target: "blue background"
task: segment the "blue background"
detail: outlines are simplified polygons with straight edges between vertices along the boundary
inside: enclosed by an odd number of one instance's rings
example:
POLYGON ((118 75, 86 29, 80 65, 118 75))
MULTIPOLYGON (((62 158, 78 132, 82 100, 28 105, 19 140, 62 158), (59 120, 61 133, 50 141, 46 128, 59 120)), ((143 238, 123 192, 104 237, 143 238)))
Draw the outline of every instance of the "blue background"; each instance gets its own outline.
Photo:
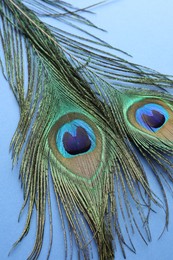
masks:
MULTIPOLYGON (((114 0, 92 9, 97 14, 93 16, 87 15, 95 23, 108 31, 108 33, 98 32, 96 34, 113 45, 129 53, 134 57, 130 60, 136 63, 147 66, 166 74, 173 74, 173 50, 172 46, 173 38, 173 17, 172 12, 173 8, 173 4, 172 0, 114 0)), ((8 259, 8 253, 12 245, 21 234, 25 221, 25 211, 20 223, 17 222, 19 213, 23 200, 23 196, 19 178, 18 177, 18 165, 12 172, 11 165, 11 158, 9 152, 9 144, 17 125, 19 118, 19 112, 16 102, 8 85, 0 73, 0 164, 0 260, 8 259)), ((151 214, 150 224, 153 240, 147 247, 137 234, 132 237, 137 251, 136 255, 126 249, 127 260, 145 260, 149 259, 156 260, 169 260, 173 259, 173 251, 172 247, 173 239, 173 199, 169 190, 167 193, 170 204, 170 216, 169 231, 164 233, 160 240, 157 240, 162 230, 164 222, 164 215, 163 211, 158 209, 158 214, 151 214)), ((64 252, 63 235, 57 208, 56 209, 55 198, 51 189, 54 220, 54 230, 56 230, 54 237, 54 244, 50 259, 64 259, 64 252)), ((30 233, 14 251, 11 255, 9 259, 16 260, 21 260, 26 259, 33 245, 35 234, 35 213, 32 220, 30 233)), ((47 245, 49 234, 48 228, 46 228, 43 249, 39 259, 46 259, 47 245)), ((73 0, 71 2, 80 7, 87 6, 96 2, 87 0, 80 3, 73 0)), ((122 255, 119 250, 116 254, 118 260, 123 260, 122 255)), ((154 182, 151 178, 153 189, 158 190, 154 182)), ((77 259, 74 254, 73 259, 77 259)))

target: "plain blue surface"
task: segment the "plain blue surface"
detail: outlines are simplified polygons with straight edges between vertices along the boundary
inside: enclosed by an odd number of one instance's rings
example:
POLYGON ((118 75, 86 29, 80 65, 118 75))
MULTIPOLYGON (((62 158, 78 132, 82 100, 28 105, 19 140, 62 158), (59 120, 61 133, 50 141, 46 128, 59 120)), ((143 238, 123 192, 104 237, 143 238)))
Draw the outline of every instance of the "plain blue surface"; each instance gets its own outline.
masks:
MULTIPOLYGON (((96 24, 108 31, 109 33, 97 32, 97 35, 101 37, 113 45, 129 53, 134 57, 131 61, 147 66, 166 74, 173 74, 173 50, 172 46, 173 38, 173 17, 172 12, 173 8, 173 4, 172 0, 116 0, 92 9, 96 12, 95 16, 88 15, 96 24)), ((0 73, 0 120, 1 124, 0 131, 0 224, 0 260, 4 260, 8 258, 8 253, 14 243, 21 233, 25 222, 25 213, 18 224, 18 216, 23 200, 23 196, 20 181, 18 178, 17 167, 12 171, 11 168, 11 160, 9 152, 9 145, 19 119, 19 112, 13 95, 9 88, 7 83, 0 73)), ((173 251, 172 247, 173 237, 173 198, 168 190, 168 197, 170 204, 170 218, 169 231, 164 233, 159 241, 158 238, 162 230, 164 223, 164 212, 159 209, 157 214, 151 214, 150 225, 153 236, 153 240, 147 247, 137 233, 132 238, 137 251, 136 255, 126 249, 127 260, 169 260, 173 259, 173 251)), ((64 259, 64 253, 63 234, 53 192, 51 191, 52 197, 52 201, 54 221, 54 244, 50 259, 64 259)), ((8 259, 21 260, 26 259, 32 247, 35 235, 35 213, 32 220, 30 233, 15 250, 8 259)), ((46 227, 43 249, 39 259, 46 259, 49 237, 49 229, 46 227)), ((95 0, 79 3, 73 0, 71 2, 78 6, 87 6, 96 2, 95 0)), ((122 255, 119 250, 116 254, 116 259, 121 260, 123 259, 122 255)), ((153 187, 156 191, 154 180, 150 179, 153 183, 153 187)), ((73 260, 78 257, 74 253, 73 260)))

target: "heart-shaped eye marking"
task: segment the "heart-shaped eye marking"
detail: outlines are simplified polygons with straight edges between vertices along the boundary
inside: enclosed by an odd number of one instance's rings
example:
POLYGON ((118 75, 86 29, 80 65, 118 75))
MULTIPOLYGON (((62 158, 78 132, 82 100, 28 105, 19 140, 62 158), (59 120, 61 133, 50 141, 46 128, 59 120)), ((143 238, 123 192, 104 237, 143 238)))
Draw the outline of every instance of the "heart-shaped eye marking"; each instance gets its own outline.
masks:
POLYGON ((146 113, 142 114, 142 118, 144 122, 145 123, 150 127, 154 128, 158 128, 162 126, 165 122, 165 116, 161 113, 160 112, 155 110, 151 110, 152 115, 151 113, 151 115, 147 115, 146 113))
POLYGON ((72 155, 75 155, 87 152, 90 149, 91 145, 91 141, 89 138, 87 131, 82 127, 78 126, 76 129, 76 135, 73 136, 71 133, 67 132, 64 133, 63 140, 64 147, 67 152, 72 155))

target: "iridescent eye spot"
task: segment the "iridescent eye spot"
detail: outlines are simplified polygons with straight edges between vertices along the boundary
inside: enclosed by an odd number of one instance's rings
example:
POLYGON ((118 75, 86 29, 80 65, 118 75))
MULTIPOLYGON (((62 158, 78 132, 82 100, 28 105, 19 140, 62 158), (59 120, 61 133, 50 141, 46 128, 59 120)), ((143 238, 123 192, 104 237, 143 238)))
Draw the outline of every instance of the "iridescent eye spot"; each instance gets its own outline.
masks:
POLYGON ((71 158, 79 155, 88 153, 94 150, 94 149, 96 145, 96 138, 94 133, 91 127, 85 122, 83 120, 75 119, 61 126, 57 133, 56 140, 56 144, 57 148, 63 157, 67 158, 71 158))
POLYGON ((91 141, 89 138, 87 131, 83 128, 79 126, 76 130, 76 135, 74 136, 70 133, 69 132, 65 132, 63 138, 63 144, 65 149, 68 153, 72 155, 76 155, 78 154, 87 152, 90 149, 91 145, 91 141))
POLYGON ((91 120, 83 114, 74 112, 66 114, 58 119, 51 128, 49 134, 48 139, 50 150, 50 156, 52 156, 53 161, 57 163, 57 169, 58 167, 57 175, 62 173, 67 174, 72 177, 77 176, 83 180, 90 180, 95 176, 100 173, 100 169, 102 168, 102 155, 105 150, 104 149, 102 139, 103 138, 102 133, 99 127, 97 127, 96 123, 91 120))
POLYGON ((149 103, 142 106, 136 110, 136 120, 138 123, 140 125, 146 129, 153 132, 156 132, 163 127, 163 126, 167 121, 169 118, 169 114, 166 109, 165 109, 160 105, 152 103, 149 103))

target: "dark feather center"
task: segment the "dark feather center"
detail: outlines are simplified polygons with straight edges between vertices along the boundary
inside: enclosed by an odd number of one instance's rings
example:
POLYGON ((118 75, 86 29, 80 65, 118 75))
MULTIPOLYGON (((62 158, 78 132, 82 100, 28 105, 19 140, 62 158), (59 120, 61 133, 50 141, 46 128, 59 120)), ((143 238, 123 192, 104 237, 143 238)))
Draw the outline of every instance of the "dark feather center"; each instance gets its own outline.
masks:
POLYGON ((142 117, 143 121, 149 126, 153 128, 158 128, 162 126, 165 122, 165 116, 159 112, 155 110, 152 110, 152 115, 143 114, 142 117))
POLYGON ((77 127, 76 132, 76 136, 72 136, 71 133, 67 132, 64 133, 63 140, 64 147, 67 152, 72 155, 76 155, 78 154, 87 152, 90 149, 91 145, 91 140, 89 139, 87 131, 83 128, 81 127, 77 127))

